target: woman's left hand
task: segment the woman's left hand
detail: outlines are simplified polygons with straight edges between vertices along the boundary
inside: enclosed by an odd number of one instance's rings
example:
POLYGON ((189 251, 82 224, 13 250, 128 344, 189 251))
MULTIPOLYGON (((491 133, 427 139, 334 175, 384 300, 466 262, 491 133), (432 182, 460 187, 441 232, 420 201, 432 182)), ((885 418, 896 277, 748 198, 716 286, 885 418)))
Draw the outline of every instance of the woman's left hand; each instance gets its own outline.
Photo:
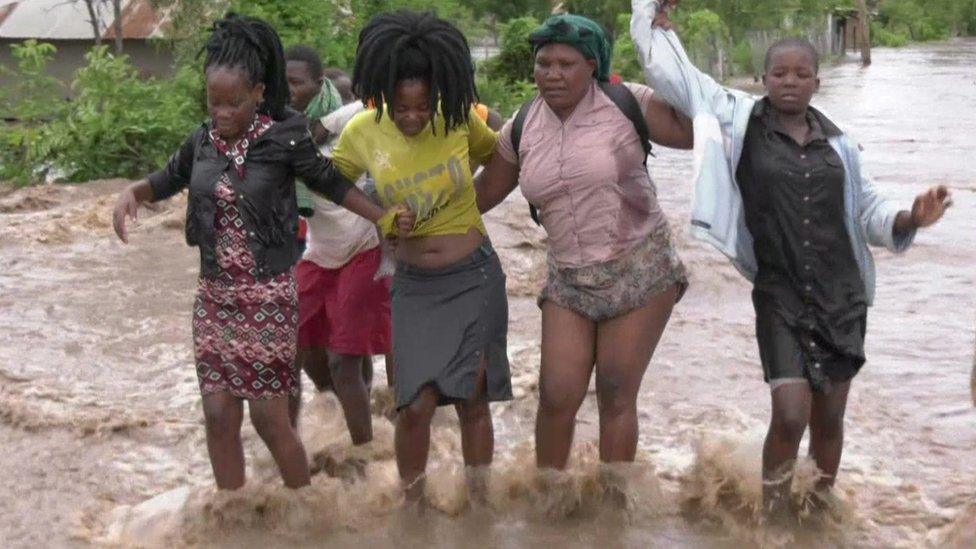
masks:
POLYGON ((917 196, 911 211, 911 222, 917 228, 925 228, 933 225, 941 219, 947 210, 952 204, 951 193, 946 186, 936 186, 917 196))

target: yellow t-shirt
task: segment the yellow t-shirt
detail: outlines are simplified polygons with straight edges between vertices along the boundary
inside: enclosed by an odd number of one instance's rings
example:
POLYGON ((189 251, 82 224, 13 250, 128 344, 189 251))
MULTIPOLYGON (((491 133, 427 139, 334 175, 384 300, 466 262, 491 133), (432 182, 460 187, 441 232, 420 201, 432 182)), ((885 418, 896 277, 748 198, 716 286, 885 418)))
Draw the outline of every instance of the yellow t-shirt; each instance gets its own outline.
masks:
POLYGON ((478 207, 469 160, 483 165, 492 157, 498 137, 472 109, 468 123, 445 135, 443 117, 436 117, 436 133, 429 127, 416 137, 407 137, 398 130, 388 112, 377 124, 374 110, 368 110, 354 117, 345 127, 332 153, 334 162, 346 178, 355 182, 366 171, 375 179, 378 194, 385 208, 404 205, 416 213, 417 219, 412 236, 466 234, 472 227, 487 235, 478 207))

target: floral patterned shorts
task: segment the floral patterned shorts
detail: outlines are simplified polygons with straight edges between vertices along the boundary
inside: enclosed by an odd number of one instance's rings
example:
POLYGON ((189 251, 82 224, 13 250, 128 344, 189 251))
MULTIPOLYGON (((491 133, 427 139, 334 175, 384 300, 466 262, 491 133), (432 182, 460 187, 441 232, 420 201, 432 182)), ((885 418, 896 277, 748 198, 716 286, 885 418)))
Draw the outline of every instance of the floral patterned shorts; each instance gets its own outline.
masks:
POLYGON ((643 307, 655 296, 664 292, 677 284, 679 302, 688 286, 687 270, 680 259, 672 241, 670 228, 666 226, 654 231, 645 240, 617 259, 594 265, 575 268, 558 268, 550 259, 546 285, 538 300, 539 307, 548 300, 559 306, 573 311, 593 322, 599 322, 614 318, 643 307))

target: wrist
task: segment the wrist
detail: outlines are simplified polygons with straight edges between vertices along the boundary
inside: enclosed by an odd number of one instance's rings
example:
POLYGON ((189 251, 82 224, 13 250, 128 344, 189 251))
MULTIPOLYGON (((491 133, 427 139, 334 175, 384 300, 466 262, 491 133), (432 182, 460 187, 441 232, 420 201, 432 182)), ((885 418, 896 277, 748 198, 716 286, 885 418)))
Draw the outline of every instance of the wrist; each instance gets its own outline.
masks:
POLYGON ((895 219, 894 232, 897 234, 902 234, 918 230, 920 226, 916 221, 913 211, 907 210, 902 210, 895 219))

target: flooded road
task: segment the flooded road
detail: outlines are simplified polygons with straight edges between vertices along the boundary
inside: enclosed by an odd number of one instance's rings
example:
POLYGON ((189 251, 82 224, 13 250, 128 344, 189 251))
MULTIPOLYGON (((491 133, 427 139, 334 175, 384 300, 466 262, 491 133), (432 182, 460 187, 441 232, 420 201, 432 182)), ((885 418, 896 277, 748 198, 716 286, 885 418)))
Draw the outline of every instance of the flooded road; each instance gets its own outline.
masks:
MULTIPOLYGON (((352 449, 334 400, 308 395, 301 430, 310 454, 330 472, 316 475, 312 487, 297 494, 278 488, 275 469, 252 428, 244 422, 250 485, 238 494, 213 494, 204 440, 200 400, 191 360, 190 313, 198 265, 195 251, 182 243, 180 199, 144 216, 126 248, 110 235, 110 209, 121 180, 73 187, 41 187, 0 196, 0 437, 0 539, 5 547, 162 544, 447 547, 474 544, 507 547, 563 546, 684 547, 742 546, 758 539, 751 517, 759 492, 759 449, 770 409, 755 342, 749 287, 716 251, 685 236, 692 184, 690 155, 662 150, 651 169, 693 279, 690 291, 677 309, 646 377, 640 399, 641 431, 639 464, 631 468, 601 469, 596 460, 597 403, 591 394, 580 413, 574 465, 561 490, 541 493, 535 480, 531 443, 536 402, 539 315, 533 299, 543 280, 544 242, 517 196, 488 216, 488 226, 508 273, 512 312, 510 338, 516 400, 494 407, 498 453, 487 508, 467 511, 455 418, 446 413, 436 418, 428 489, 433 508, 420 520, 399 510, 390 422, 376 415, 376 441, 366 449, 352 449), (601 505, 599 485, 608 478, 622 479, 631 501, 625 514, 601 505), (579 508, 571 517, 550 521, 538 509, 567 498, 579 508), (365 479, 353 472, 355 462, 367 463, 365 479)), ((868 318, 867 364, 853 386, 848 412, 846 450, 837 487, 843 506, 843 523, 810 543, 858 546, 971 546, 976 538, 976 413, 969 393, 976 317, 976 149, 971 136, 976 124, 976 40, 876 50, 874 65, 866 70, 853 61, 825 68, 818 104, 864 145, 865 161, 883 190, 908 206, 915 194, 933 183, 952 187, 956 204, 940 225, 919 235, 914 248, 902 257, 878 251, 878 299, 868 318)), ((378 415, 388 395, 377 391, 378 415)))

